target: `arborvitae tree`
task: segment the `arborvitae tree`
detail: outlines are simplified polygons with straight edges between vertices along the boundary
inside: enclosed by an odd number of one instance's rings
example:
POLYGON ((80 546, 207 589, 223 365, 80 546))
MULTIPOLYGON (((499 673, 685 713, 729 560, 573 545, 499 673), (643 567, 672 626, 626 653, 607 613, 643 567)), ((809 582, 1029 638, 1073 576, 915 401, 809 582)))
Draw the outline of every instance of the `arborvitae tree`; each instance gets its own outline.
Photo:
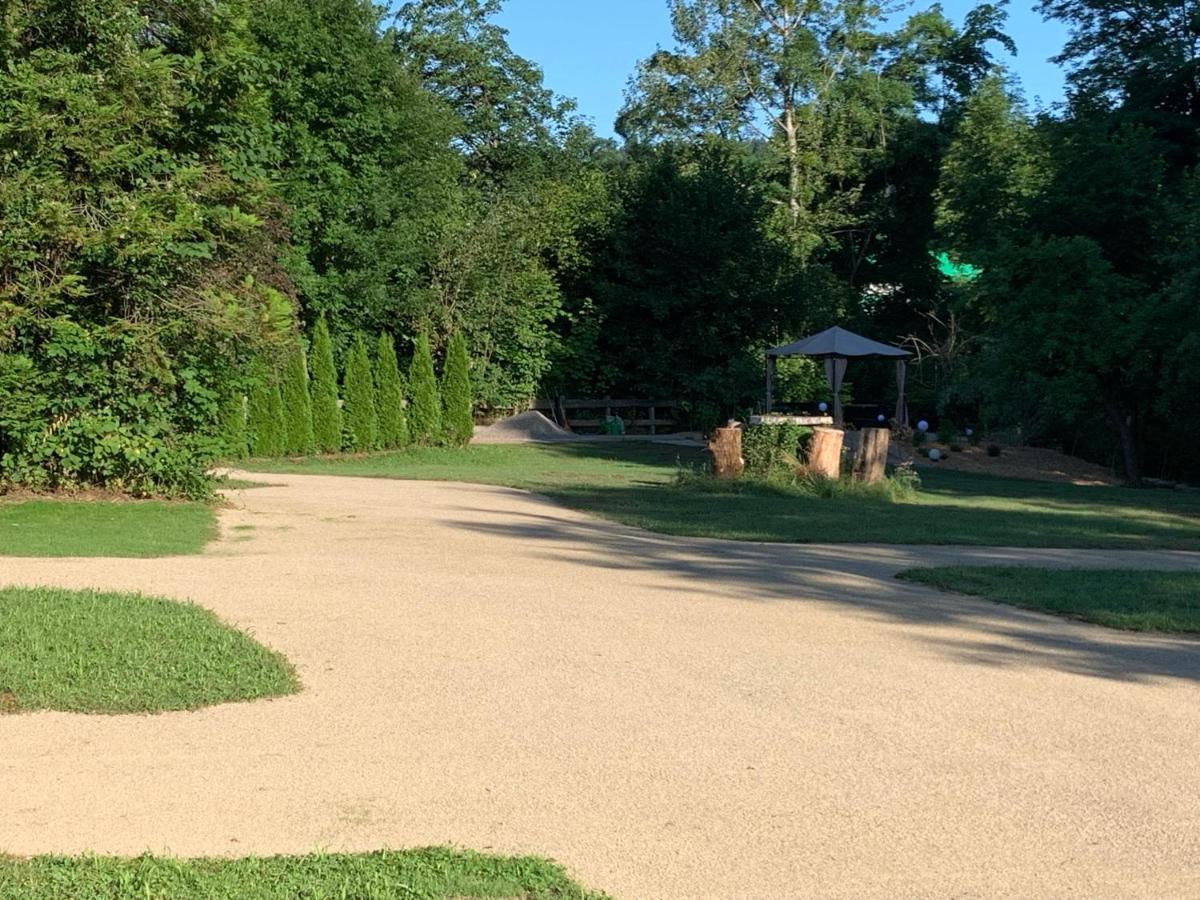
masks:
POLYGON ((268 366, 260 363, 256 366, 249 398, 247 423, 250 434, 250 444, 254 457, 276 457, 283 454, 285 430, 282 399, 276 373, 268 366))
POLYGON ((386 332, 379 335, 375 365, 375 380, 379 417, 379 439, 381 446, 387 449, 396 449, 406 446, 410 441, 410 437, 405 406, 405 392, 392 336, 386 332))
POLYGON ((312 403, 310 398, 306 354, 302 343, 298 339, 293 345, 286 360, 281 390, 285 420, 284 449, 286 453, 300 455, 313 453, 315 446, 312 403))
POLYGON ((449 343, 443 372, 442 393, 444 408, 443 425, 446 441, 453 446, 465 446, 471 441, 474 428, 469 370, 469 360, 466 342, 460 333, 456 333, 449 343))
POLYGON ((331 337, 325 318, 321 316, 314 329, 311 355, 312 378, 311 393, 313 426, 316 449, 323 453, 334 453, 340 451, 342 444, 342 415, 338 403, 338 381, 331 337))
POLYGON ((347 360, 344 381, 344 415, 350 450, 361 452, 369 451, 378 448, 379 422, 371 364, 365 340, 361 334, 356 339, 347 360))
POLYGON ((222 436, 225 447, 224 453, 228 459, 235 460, 245 459, 248 452, 248 439, 245 396, 239 386, 223 405, 221 413, 222 436))
POLYGON ((409 373, 410 406, 409 411, 409 425, 412 438, 418 444, 429 444, 437 442, 442 437, 441 420, 441 404, 429 339, 423 332, 417 339, 409 373))

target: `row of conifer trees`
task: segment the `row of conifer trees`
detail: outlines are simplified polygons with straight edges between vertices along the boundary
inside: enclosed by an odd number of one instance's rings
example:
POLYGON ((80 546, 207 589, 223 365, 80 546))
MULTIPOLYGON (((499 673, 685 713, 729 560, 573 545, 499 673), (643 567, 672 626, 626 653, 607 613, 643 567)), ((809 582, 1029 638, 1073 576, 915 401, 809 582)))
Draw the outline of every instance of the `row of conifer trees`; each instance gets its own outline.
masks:
POLYGON ((329 329, 322 318, 315 327, 310 354, 298 338, 291 346, 282 365, 257 364, 248 397, 234 397, 225 416, 225 440, 230 458, 357 452, 435 445, 463 446, 470 441, 473 430, 468 348, 459 334, 448 344, 441 382, 437 379, 429 338, 423 334, 418 337, 407 376, 402 375, 392 336, 384 332, 378 337, 373 359, 365 336, 359 335, 347 356, 340 387, 329 329))

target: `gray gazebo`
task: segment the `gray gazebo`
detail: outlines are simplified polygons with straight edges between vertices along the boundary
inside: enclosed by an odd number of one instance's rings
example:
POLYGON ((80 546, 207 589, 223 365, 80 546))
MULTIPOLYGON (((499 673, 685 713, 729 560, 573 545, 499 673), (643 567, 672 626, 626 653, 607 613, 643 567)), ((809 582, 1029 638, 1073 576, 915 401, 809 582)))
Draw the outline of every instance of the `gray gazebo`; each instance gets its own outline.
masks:
POLYGON ((895 359, 898 394, 895 419, 901 424, 907 425, 906 380, 907 361, 912 354, 898 347, 877 342, 836 326, 827 330, 796 342, 766 350, 767 380, 766 412, 770 413, 773 407, 776 361, 781 357, 804 356, 825 361, 826 374, 834 399, 834 419, 837 424, 844 422, 839 396, 849 359, 895 359))

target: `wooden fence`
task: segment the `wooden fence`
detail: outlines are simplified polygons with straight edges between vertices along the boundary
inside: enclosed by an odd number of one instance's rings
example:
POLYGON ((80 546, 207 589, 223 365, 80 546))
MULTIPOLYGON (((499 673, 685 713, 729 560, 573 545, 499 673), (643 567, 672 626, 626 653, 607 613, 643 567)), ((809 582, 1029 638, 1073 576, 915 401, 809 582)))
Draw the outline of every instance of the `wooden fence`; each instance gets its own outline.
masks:
POLYGON ((607 417, 621 417, 627 431, 647 429, 649 434, 654 435, 665 429, 669 432, 675 430, 680 424, 677 414, 680 403, 675 400, 634 400, 605 397, 596 399, 571 399, 555 398, 535 401, 531 408, 546 414, 561 426, 573 430, 600 429, 607 417), (660 411, 668 413, 665 417, 659 415, 660 411), (579 416, 580 412, 588 415, 579 416))

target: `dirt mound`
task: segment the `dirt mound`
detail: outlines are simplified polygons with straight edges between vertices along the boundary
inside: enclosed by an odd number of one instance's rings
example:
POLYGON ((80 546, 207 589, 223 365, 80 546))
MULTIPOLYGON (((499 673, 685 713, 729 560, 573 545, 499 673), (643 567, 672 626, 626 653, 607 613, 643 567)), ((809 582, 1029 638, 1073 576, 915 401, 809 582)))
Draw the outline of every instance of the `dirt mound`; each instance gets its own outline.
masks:
POLYGON ((541 413, 536 411, 528 411, 501 420, 491 425, 475 428, 473 443, 507 443, 568 441, 576 439, 574 435, 560 427, 541 413))
POLYGON ((1000 457, 989 457, 982 447, 968 446, 961 452, 951 452, 948 448, 938 445, 944 457, 936 464, 918 455, 915 461, 919 466, 945 468, 973 473, 988 474, 1004 477, 1085 485, 1112 485, 1122 483, 1109 469, 1050 449, 1027 447, 1003 447, 1000 457))

